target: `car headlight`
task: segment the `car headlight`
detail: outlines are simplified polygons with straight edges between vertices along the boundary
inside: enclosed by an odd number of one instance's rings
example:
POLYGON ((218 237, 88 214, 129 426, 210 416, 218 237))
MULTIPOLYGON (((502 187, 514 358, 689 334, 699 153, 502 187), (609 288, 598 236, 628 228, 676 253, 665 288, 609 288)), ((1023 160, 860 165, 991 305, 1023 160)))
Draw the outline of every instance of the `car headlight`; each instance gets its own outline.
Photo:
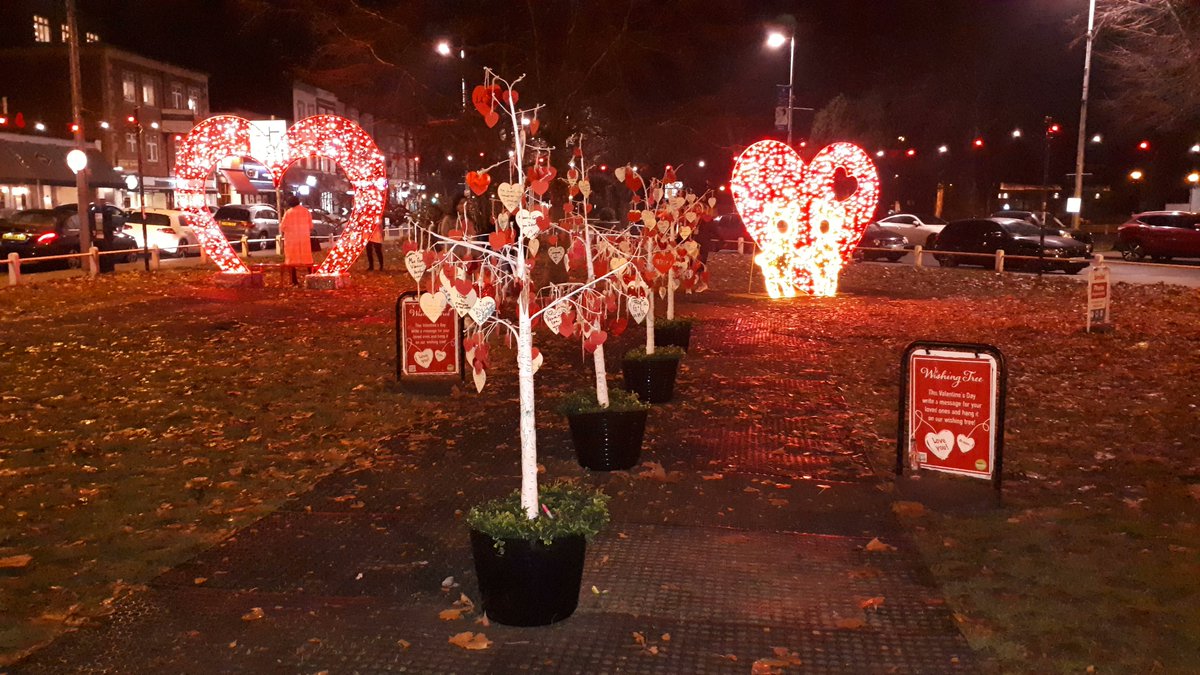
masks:
POLYGON ((881 240, 877 239, 873 239, 872 242, 872 246, 877 247, 881 245, 881 240))
POLYGON ((903 245, 907 245, 910 243, 908 238, 906 236, 902 236, 900 239, 900 243, 903 245))

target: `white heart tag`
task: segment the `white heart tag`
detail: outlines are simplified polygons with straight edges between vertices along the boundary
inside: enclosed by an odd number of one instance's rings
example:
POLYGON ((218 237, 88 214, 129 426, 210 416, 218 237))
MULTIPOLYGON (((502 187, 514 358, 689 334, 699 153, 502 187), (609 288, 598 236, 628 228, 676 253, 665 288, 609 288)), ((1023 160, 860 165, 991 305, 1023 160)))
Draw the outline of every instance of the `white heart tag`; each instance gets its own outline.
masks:
POLYGON ((657 220, 653 211, 649 210, 644 210, 641 214, 641 219, 644 225, 648 228, 653 228, 656 226, 657 220))
POLYGON ((478 369, 472 368, 473 379, 476 387, 477 393, 481 392, 486 383, 486 371, 482 369, 478 369))
POLYGON ((526 209, 520 209, 516 215, 516 223, 521 232, 522 236, 532 240, 540 234, 540 229, 538 225, 538 219, 541 215, 540 212, 533 212, 526 209))
POLYGON ((637 324, 641 324, 647 315, 649 307, 649 302, 647 298, 643 297, 630 297, 626 302, 626 306, 630 316, 634 319, 637 324))
POLYGON ((415 363, 423 369, 428 368, 431 364, 434 358, 433 349, 427 348, 417 352, 413 355, 415 363))
POLYGON ((442 314, 446 306, 447 302, 446 295, 440 291, 436 293, 423 293, 419 300, 420 307, 424 315, 432 322, 436 323, 442 314))
POLYGON ((717 202, 716 198, 711 196, 708 200, 708 204, 710 208, 715 207, 717 202))
POLYGON ((686 201, 690 204, 695 202, 697 198, 697 196, 693 193, 689 192, 686 196, 686 201))
POLYGON ((478 298, 474 288, 466 295, 461 294, 452 284, 449 291, 450 295, 450 303, 460 318, 466 315, 476 303, 478 298))
POLYGON ((508 183, 502 183, 497 186, 497 196, 507 211, 511 213, 519 207, 522 191, 521 185, 508 183))
POLYGON ((950 454, 953 448, 955 439, 953 433, 949 430, 943 430, 937 433, 928 432, 925 437, 925 444, 928 450, 941 460, 945 460, 950 454))
POLYGON ((618 167, 614 169, 613 174, 617 181, 624 183, 626 176, 626 167, 618 167))
MULTIPOLYGON (((692 235, 693 230, 690 226, 684 226, 679 229, 678 234, 681 239, 686 239, 692 235)), ((687 215, 695 215, 690 213, 687 215)))
POLYGON ((670 198, 669 202, 670 207, 676 210, 680 209, 686 202, 685 198, 677 196, 670 198))
POLYGON ((958 449, 963 453, 969 453, 975 446, 975 440, 972 438, 963 434, 958 434, 956 438, 958 449))
POLYGON ((615 271, 619 269, 628 263, 626 259, 622 257, 615 257, 610 259, 609 264, 610 270, 615 271))
POLYGON ((543 357, 541 353, 537 348, 532 348, 532 358, 531 363, 532 367, 532 371, 536 374, 543 362, 543 357))
POLYGON ((693 223, 697 220, 698 216, 694 211, 688 211, 685 215, 685 220, 689 223, 693 223))
POLYGON ((662 199, 664 193, 662 187, 652 189, 652 199, 655 203, 662 199))
POLYGON ((469 313, 472 319, 477 325, 481 325, 496 312, 496 300, 490 296, 484 296, 479 298, 470 308, 469 313))
POLYGON ((538 251, 540 248, 540 242, 537 238, 529 239, 528 245, 529 257, 532 258, 536 256, 538 251))
POLYGON ((553 333, 558 334, 562 321, 562 315, 565 311, 565 308, 552 306, 543 311, 542 317, 543 321, 546 325, 553 333))
POLYGON ((404 259, 406 269, 416 282, 419 283, 426 269, 423 252, 415 250, 405 254, 404 259))
POLYGON ((590 196, 591 190, 591 186, 589 180, 582 180, 578 182, 578 188, 585 199, 590 196))
POLYGON ((566 253, 566 248, 559 246, 552 246, 547 249, 548 256, 552 263, 556 265, 560 264, 566 253))

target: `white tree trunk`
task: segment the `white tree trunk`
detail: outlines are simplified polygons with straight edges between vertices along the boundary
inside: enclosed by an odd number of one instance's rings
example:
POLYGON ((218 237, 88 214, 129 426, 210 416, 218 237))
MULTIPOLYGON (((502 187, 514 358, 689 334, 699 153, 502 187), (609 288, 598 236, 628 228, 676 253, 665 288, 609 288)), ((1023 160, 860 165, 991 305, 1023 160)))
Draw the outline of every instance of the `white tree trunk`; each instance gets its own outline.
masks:
POLYGON ((600 345, 596 347, 593 353, 596 383, 596 396, 600 407, 605 408, 609 407, 609 392, 607 382, 607 377, 604 346, 600 345))
POLYGON ((649 288, 647 292, 648 308, 646 318, 646 346, 645 350, 647 354, 653 354, 655 351, 655 337, 654 333, 655 317, 655 293, 653 288, 649 288))
POLYGON ((667 285, 667 299, 666 320, 672 320, 675 318, 675 299, 674 276, 674 267, 671 267, 668 272, 667 285))
POLYGON ((532 359, 533 332, 526 297, 521 297, 517 344, 517 359, 519 383, 519 426, 521 446, 521 505, 527 517, 531 520, 538 517, 537 448, 535 417, 534 377, 532 359))

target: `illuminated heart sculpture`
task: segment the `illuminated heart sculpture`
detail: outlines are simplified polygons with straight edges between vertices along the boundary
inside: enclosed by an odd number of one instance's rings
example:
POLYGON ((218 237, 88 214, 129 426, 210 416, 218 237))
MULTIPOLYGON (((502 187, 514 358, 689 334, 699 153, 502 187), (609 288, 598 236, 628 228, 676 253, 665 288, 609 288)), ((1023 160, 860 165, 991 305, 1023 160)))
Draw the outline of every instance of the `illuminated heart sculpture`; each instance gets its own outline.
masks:
POLYGON ((875 166, 865 151, 850 143, 834 143, 821 150, 806 167, 802 159, 791 147, 778 141, 766 140, 751 145, 737 158, 731 180, 731 189, 735 204, 749 234, 758 244, 761 252, 754 259, 763 271, 766 288, 772 298, 794 297, 799 290, 818 296, 833 296, 836 292, 838 275, 872 218, 879 199, 879 179, 875 166), (834 186, 840 170, 857 184, 853 192, 839 200, 834 186))
MULTIPOLYGON (((381 219, 387 190, 386 162, 372 138, 353 121, 334 115, 318 115, 301 120, 286 130, 286 135, 272 146, 266 157, 256 157, 270 172, 277 189, 287 168, 295 161, 313 157, 332 158, 342 169, 353 187, 354 199, 353 210, 338 242, 315 272, 322 275, 339 275, 347 271, 364 249, 370 232, 381 219)), ((205 202, 205 185, 221 160, 228 156, 253 157, 251 146, 252 124, 244 118, 228 115, 211 117, 199 123, 179 142, 176 163, 176 206, 189 214, 200 245, 223 273, 249 273, 247 266, 237 255, 215 221, 205 202)))

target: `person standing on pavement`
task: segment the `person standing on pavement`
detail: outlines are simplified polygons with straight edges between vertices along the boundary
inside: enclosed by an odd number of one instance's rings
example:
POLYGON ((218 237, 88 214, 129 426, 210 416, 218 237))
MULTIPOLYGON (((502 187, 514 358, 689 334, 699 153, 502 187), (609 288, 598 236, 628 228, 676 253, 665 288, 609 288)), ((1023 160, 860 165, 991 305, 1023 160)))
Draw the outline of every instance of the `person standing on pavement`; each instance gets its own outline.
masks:
POLYGON ((284 240, 284 260, 286 265, 313 265, 313 260, 311 246, 311 235, 313 224, 311 213, 301 205, 298 197, 293 195, 288 197, 287 202, 288 208, 284 215, 280 225, 280 231, 284 240))
POLYGON ((384 270, 383 251, 383 243, 384 235, 382 219, 380 219, 374 225, 368 236, 367 250, 368 264, 368 271, 374 270, 374 259, 377 257, 380 272, 384 270))

